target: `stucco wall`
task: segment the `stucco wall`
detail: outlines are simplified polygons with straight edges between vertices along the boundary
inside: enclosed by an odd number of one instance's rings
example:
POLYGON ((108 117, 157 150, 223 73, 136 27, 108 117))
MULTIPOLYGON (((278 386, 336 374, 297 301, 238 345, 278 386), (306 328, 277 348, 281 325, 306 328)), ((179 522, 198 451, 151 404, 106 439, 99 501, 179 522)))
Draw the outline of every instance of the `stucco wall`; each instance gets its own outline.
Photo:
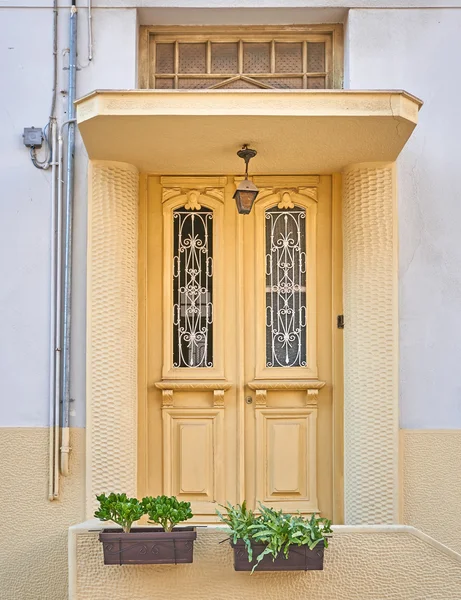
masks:
POLYGON ((176 566, 104 566, 101 546, 97 533, 82 533, 73 537, 76 547, 76 563, 72 583, 73 593, 70 600, 99 600, 106 597, 115 597, 119 600, 162 600, 167 589, 170 600, 189 598, 221 600, 246 600, 250 598, 272 600, 367 600, 458 600, 461 596, 461 578, 460 559, 408 531, 397 532, 395 527, 387 532, 361 532, 348 527, 344 532, 338 528, 330 546, 325 552, 324 571, 273 573, 236 573, 233 569, 233 552, 226 540, 227 532, 210 529, 198 530, 193 564, 176 566))
POLYGON ((461 475, 460 468, 461 446, 461 432, 450 430, 437 431, 401 430, 401 446, 404 459, 403 466, 403 516, 404 522, 412 525, 457 551, 461 555, 461 475))
POLYGON ((84 519, 84 429, 72 428, 70 442, 73 449, 70 460, 70 476, 63 480, 60 501, 48 502, 48 432, 46 428, 0 428, 0 474, 3 524, 0 545, 0 599, 5 600, 65 600, 67 596, 68 579, 67 558, 67 528, 84 519))

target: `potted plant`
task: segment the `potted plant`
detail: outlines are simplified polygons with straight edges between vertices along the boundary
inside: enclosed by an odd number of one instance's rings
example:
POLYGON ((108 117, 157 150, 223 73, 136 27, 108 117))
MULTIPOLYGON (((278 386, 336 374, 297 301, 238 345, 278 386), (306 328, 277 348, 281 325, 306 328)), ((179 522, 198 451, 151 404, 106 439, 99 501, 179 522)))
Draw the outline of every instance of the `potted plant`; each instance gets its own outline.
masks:
POLYGON ((104 563, 109 565, 136 564, 177 564, 193 562, 193 543, 196 538, 196 531, 194 527, 174 528, 177 524, 192 518, 190 503, 178 501, 175 497, 160 496, 156 497, 145 497, 141 502, 135 498, 129 498, 124 494, 111 493, 107 497, 104 493, 96 497, 100 505, 94 516, 104 521, 113 521, 123 529, 103 529, 98 537, 103 544, 104 563), (137 527, 132 530, 132 524, 147 514, 149 518, 149 523, 162 525, 159 527, 137 527))
POLYGON ((309 519, 299 515, 285 514, 272 508, 259 505, 259 514, 255 514, 246 508, 245 502, 240 505, 233 506, 228 503, 225 516, 218 512, 220 519, 230 528, 231 536, 230 541, 234 551, 234 568, 238 571, 253 571, 257 568, 261 571, 323 570, 324 548, 328 547, 328 537, 332 533, 330 520, 312 515, 309 519))

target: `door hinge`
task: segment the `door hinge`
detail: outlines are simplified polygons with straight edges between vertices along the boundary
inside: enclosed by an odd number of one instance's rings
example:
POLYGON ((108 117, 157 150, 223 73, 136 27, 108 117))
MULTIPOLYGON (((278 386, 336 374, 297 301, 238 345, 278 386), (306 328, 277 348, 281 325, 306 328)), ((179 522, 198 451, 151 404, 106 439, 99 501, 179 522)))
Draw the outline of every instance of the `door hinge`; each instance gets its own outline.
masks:
POLYGON ((340 329, 344 329, 345 323, 344 319, 344 315, 338 315, 337 318, 337 328, 340 329))

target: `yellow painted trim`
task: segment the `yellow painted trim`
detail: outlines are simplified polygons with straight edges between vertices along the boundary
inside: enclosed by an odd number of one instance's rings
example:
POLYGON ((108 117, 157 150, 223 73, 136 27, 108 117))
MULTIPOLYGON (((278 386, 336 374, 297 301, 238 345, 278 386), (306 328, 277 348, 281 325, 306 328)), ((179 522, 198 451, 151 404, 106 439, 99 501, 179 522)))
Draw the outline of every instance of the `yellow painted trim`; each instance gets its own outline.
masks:
POLYGON ((147 191, 148 179, 146 174, 140 174, 139 189, 138 249, 138 409, 137 482, 138 493, 140 497, 145 496, 143 487, 147 481, 148 467, 148 456, 146 450, 148 443, 148 388, 147 341, 146 337, 147 331, 147 216, 147 207, 148 195, 147 191))
POLYGON ((344 347, 344 330, 338 329, 336 319, 338 315, 344 314, 343 301, 343 287, 342 283, 343 267, 342 211, 342 174, 333 174, 332 179, 332 321, 332 382, 333 404, 333 522, 338 523, 344 523, 344 363, 343 359, 344 347))
POLYGON ((78 123, 102 115, 207 115, 245 114, 317 116, 382 116, 401 117, 417 123, 417 114, 423 103, 416 97, 403 90, 379 90, 375 91, 359 90, 276 90, 251 91, 243 90, 173 90, 96 90, 76 100, 78 123))

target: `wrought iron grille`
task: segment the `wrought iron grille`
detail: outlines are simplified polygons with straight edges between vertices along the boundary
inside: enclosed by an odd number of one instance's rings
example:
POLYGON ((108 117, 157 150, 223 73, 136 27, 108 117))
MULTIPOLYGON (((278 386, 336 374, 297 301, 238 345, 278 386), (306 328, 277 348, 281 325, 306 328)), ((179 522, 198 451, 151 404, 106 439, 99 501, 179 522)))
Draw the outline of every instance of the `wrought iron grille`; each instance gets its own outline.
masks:
POLYGON ((306 211, 301 206, 290 209, 269 208, 265 214, 266 274, 266 367, 302 367, 307 365, 306 350, 306 328, 307 324, 306 291, 306 211))
POLYGON ((199 210, 189 210, 182 208, 173 211, 174 237, 173 276, 173 367, 195 367, 208 368, 213 367, 213 210, 203 207, 199 210))

